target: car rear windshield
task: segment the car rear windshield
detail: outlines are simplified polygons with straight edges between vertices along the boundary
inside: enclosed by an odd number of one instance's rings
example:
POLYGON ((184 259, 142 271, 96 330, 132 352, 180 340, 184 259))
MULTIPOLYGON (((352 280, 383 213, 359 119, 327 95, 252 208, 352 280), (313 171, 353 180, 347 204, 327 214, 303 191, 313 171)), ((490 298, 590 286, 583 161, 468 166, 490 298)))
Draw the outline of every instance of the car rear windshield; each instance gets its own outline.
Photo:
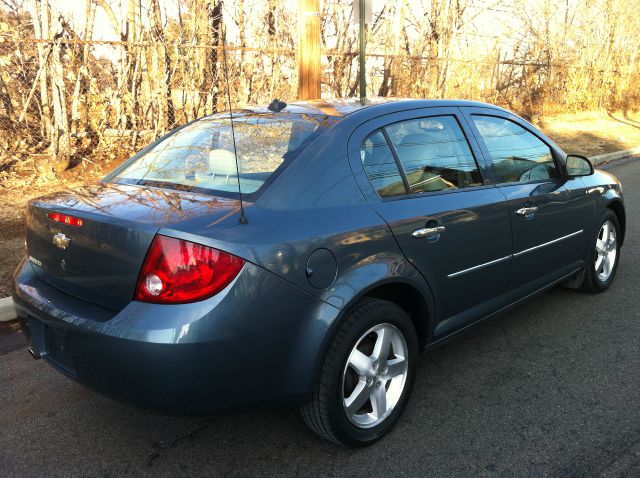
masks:
POLYGON ((238 198, 238 182, 244 198, 252 199, 291 161, 298 157, 317 136, 338 121, 339 117, 311 114, 234 113, 234 129, 233 133, 228 115, 207 117, 194 122, 170 135, 110 176, 105 180, 123 183, 156 186, 183 190, 198 191, 233 198, 238 198), (233 143, 234 135, 237 155, 237 167, 233 143))

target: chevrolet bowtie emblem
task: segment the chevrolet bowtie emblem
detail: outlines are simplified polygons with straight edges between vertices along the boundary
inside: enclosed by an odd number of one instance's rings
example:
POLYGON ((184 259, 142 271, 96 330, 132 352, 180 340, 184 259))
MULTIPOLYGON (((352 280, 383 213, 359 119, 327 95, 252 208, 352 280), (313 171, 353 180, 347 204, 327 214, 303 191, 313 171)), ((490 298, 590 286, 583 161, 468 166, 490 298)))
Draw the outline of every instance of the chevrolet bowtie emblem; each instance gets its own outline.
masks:
POLYGON ((53 236, 53 244, 62 249, 66 249, 68 247, 70 243, 70 239, 66 237, 63 233, 58 233, 53 236))

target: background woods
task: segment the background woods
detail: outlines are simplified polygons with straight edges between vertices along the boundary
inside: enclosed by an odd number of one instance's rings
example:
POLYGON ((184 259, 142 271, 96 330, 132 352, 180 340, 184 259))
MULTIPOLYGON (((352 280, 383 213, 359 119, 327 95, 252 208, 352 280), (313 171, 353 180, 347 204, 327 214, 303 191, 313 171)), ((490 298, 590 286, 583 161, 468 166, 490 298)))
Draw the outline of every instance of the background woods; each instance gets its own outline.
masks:
MULTIPOLYGON (((4 187, 17 178, 27 182, 45 181, 72 167, 118 162, 166 131, 195 118, 226 108, 225 86, 222 65, 222 40, 225 35, 233 106, 268 102, 276 96, 290 102, 297 98, 297 5, 295 1, 217 0, 0 0, 0 182, 4 187)), ((640 0, 394 0, 374 2, 373 23, 369 26, 367 63, 368 95, 475 99, 501 104, 524 115, 592 109, 627 110, 636 108, 640 99, 639 41, 640 17, 628 14, 640 8, 640 0)), ((358 96, 358 31, 351 20, 352 2, 345 0, 321 1, 321 73, 323 97, 358 96)))

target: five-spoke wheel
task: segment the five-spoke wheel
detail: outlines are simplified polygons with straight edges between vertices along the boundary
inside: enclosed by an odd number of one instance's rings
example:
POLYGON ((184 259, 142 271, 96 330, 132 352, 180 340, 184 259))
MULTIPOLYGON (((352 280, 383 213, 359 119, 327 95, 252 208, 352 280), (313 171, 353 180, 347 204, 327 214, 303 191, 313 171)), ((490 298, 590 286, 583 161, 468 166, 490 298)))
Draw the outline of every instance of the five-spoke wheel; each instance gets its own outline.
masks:
POLYGON ((617 256, 617 237, 616 228, 612 220, 606 220, 601 226, 596 243, 596 254, 595 269, 598 279, 603 282, 609 278, 613 270, 613 266, 615 265, 617 256))
POLYGON ((582 288, 588 292, 597 293, 602 292, 610 286, 615 276, 619 259, 620 242, 622 237, 619 220, 615 213, 611 209, 606 209, 603 213, 594 239, 593 246, 591 246, 582 284, 582 288))
POLYGON ((363 334, 351 351, 344 370, 342 384, 344 409, 347 416, 354 425, 363 428, 375 426, 385 419, 398 403, 406 382, 407 370, 407 346, 404 337, 398 328, 388 323, 384 323, 373 327, 363 334))

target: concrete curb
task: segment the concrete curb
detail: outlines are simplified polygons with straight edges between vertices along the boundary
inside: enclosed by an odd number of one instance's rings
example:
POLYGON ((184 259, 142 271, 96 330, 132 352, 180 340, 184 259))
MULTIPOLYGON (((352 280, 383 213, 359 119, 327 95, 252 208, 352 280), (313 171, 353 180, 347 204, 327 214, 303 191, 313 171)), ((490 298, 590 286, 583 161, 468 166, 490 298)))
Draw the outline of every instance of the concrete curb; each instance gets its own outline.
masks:
POLYGON ((6 297, 0 299, 0 322, 6 322, 16 319, 15 312, 13 301, 11 297, 6 297))
MULTIPOLYGON (((640 155, 640 147, 629 149, 596 156, 589 157, 595 166, 600 164, 625 158, 636 155, 640 155)), ((15 319, 15 310, 13 304, 12 297, 0 298, 0 322, 7 322, 15 319)))
POLYGON ((589 158, 595 166, 607 162, 613 161, 635 155, 640 155, 640 147, 636 147, 631 149, 618 151, 601 155, 593 156, 589 158))

